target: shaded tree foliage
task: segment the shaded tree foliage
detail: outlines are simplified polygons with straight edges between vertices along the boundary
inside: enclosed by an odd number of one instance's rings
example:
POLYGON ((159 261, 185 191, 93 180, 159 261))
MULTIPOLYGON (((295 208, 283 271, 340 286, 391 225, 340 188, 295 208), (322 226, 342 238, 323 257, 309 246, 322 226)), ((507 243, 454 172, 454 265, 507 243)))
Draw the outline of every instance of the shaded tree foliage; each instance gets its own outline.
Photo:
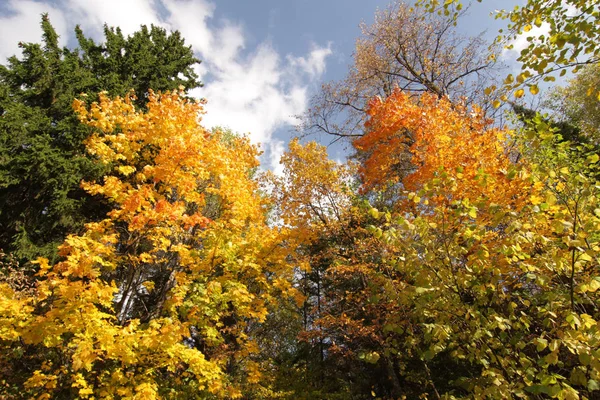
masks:
POLYGON ((551 90, 543 105, 552 111, 552 117, 559 124, 569 124, 586 135, 580 139, 589 141, 597 145, 600 145, 600 95, 595 93, 596 88, 600 87, 600 64, 593 64, 583 68, 563 87, 556 87, 551 90))

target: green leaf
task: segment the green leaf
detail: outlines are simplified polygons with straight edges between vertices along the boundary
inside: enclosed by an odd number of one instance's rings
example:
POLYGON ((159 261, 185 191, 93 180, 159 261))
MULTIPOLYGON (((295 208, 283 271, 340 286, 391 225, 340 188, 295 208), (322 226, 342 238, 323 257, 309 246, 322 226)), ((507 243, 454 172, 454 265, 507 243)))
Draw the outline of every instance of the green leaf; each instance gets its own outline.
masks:
POLYGON ((546 339, 540 338, 539 337, 536 341, 536 350, 539 352, 543 351, 547 346, 548 343, 546 339))
POLYGON ((589 365, 591 361, 591 357, 588 353, 582 352, 578 354, 579 361, 582 365, 587 366, 589 365))
POLYGON ((379 219, 380 215, 380 214, 377 208, 371 208, 369 211, 370 216, 375 219, 379 219))
POLYGON ((477 216, 477 208, 475 207, 471 207, 468 212, 469 217, 473 218, 474 220, 477 216))

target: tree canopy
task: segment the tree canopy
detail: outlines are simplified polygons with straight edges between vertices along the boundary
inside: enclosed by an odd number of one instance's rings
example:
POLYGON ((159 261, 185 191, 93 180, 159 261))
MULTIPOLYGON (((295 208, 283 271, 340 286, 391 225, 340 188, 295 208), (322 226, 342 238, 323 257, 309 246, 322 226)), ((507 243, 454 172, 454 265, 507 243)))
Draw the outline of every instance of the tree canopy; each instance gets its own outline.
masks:
POLYGON ((192 67, 197 61, 180 36, 151 26, 125 39, 118 29, 105 28, 106 43, 96 44, 77 30, 80 50, 58 49, 56 34, 45 16, 43 44, 23 44, 24 56, 0 68, 0 223, 2 227, 0 261, 0 398, 195 399, 530 399, 593 400, 600 394, 600 158, 598 149, 597 48, 594 44, 598 7, 594 3, 572 0, 568 12, 557 2, 531 0, 511 11, 508 38, 548 21, 552 37, 533 41, 522 53, 523 73, 497 84, 492 59, 475 52, 482 39, 462 39, 453 32, 461 6, 457 1, 422 0, 416 9, 397 2, 379 14, 357 42, 354 63, 344 81, 324 87, 308 117, 327 133, 350 139, 356 155, 345 162, 330 159, 324 146, 294 138, 281 158, 282 174, 259 171, 259 148, 227 128, 202 127, 203 101, 187 98, 184 88, 198 85, 192 67), (577 65, 582 53, 589 55, 567 86, 550 90, 551 115, 539 115, 518 98, 540 91, 535 82, 577 65), (508 126, 488 106, 508 100, 505 89, 515 93, 508 126), (538 64, 543 55, 551 64, 538 64))

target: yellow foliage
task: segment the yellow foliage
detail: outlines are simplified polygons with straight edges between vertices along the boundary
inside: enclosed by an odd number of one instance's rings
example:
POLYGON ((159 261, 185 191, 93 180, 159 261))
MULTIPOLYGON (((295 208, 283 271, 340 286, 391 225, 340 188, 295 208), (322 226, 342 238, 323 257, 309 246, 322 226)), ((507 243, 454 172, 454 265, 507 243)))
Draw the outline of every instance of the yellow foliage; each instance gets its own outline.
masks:
POLYGON ((72 396, 105 398, 122 397, 145 399, 160 398, 159 392, 170 387, 227 398, 231 392, 241 392, 246 384, 256 385, 261 365, 246 369, 246 376, 228 377, 223 368, 256 348, 244 332, 251 322, 263 322, 273 301, 271 282, 264 276, 283 277, 291 273, 279 245, 279 232, 267 226, 264 214, 265 200, 258 195, 257 184, 251 177, 251 170, 257 166, 258 149, 241 136, 225 141, 219 133, 210 133, 199 124, 203 105, 183 99, 180 93, 150 94, 147 113, 136 110, 130 97, 110 99, 101 93, 99 101, 88 108, 83 101, 75 100, 74 107, 82 122, 98 129, 86 142, 89 153, 115 169, 100 182, 86 182, 81 185, 90 193, 105 196, 111 203, 112 209, 103 221, 88 224, 82 235, 70 235, 60 248, 61 261, 53 265, 44 259, 39 259, 39 281, 37 298, 20 298, 8 287, 0 285, 0 339, 60 354, 66 364, 57 363, 33 372, 25 385, 32 397, 67 390, 72 396), (201 333, 210 331, 213 339, 205 340, 201 333), (219 286, 219 291, 206 289, 219 286))
POLYGON ((292 226, 296 228, 295 235, 301 240, 309 240, 317 231, 339 221, 343 214, 342 210, 350 205, 350 192, 348 188, 354 168, 352 165, 342 165, 328 158, 326 148, 312 141, 303 146, 296 137, 289 144, 289 151, 282 156, 280 163, 284 165, 284 176, 278 177, 271 174, 267 177, 274 187, 274 202, 279 205, 280 214, 278 215, 286 226, 292 226))

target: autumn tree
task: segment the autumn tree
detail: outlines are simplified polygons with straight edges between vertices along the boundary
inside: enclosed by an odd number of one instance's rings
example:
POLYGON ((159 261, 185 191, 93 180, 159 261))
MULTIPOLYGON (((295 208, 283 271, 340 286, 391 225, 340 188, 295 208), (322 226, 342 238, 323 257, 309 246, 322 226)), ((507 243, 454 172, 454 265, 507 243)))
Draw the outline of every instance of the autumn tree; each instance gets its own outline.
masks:
MULTIPOLYGON (((344 354, 336 360, 354 360, 355 369, 348 371, 340 361, 344 384, 336 395, 390 398, 510 398, 515 397, 576 399, 595 398, 599 389, 598 334, 598 213, 598 156, 596 149, 582 142, 574 143, 560 136, 550 121, 535 115, 514 131, 494 127, 480 108, 429 94, 419 97, 397 90, 368 102, 368 122, 362 135, 353 142, 364 155, 359 170, 365 194, 362 210, 359 201, 344 209, 347 223, 338 225, 340 236, 328 231, 327 242, 313 253, 313 261, 326 260, 327 300, 321 304, 308 337, 327 345, 326 360, 344 354), (396 191, 388 209, 378 209, 372 206, 381 190, 396 191), (359 384, 359 376, 370 376, 371 387, 359 384), (341 241, 342 231, 349 232, 350 241, 341 241)), ((530 84, 532 94, 538 90, 528 73, 508 80, 507 84, 530 84)), ((580 22, 595 19, 597 7, 593 3, 578 16, 580 22)), ((557 44, 557 62, 567 68, 570 59, 559 59, 570 51, 557 44)), ((548 12, 560 20, 559 2, 548 2, 548 12)), ((577 31, 567 21, 567 33, 576 39, 577 31)))
POLYGON ((457 107, 449 101, 427 93, 418 100, 398 89, 384 101, 376 99, 371 102, 366 134, 353 143, 368 155, 360 169, 364 189, 372 194, 391 185, 399 192, 387 213, 368 207, 363 212, 363 227, 356 231, 353 258, 339 260, 334 272, 342 287, 361 275, 363 283, 343 296, 344 308, 328 316, 329 327, 343 333, 352 344, 339 342, 340 349, 352 348, 355 357, 383 372, 387 378, 376 387, 375 393, 385 397, 414 396, 459 390, 450 383, 464 375, 476 374, 478 367, 452 356, 445 347, 431 348, 430 339, 443 334, 445 322, 458 328, 459 312, 455 305, 474 300, 470 279, 480 274, 469 270, 469 258, 508 236, 497 227, 503 226, 497 215, 521 210, 530 186, 518 176, 517 168, 508 158, 503 143, 507 132, 492 127, 491 121, 475 108, 457 107), (490 232, 480 237, 481 242, 471 244, 455 235, 473 217, 490 232), (466 248, 458 252, 454 247, 458 242, 466 248), (401 161, 397 155, 409 155, 410 159, 401 161), (443 285, 440 292, 428 285, 443 285), (401 169, 401 165, 410 165, 408 170, 401 169))
POLYGON ((368 155, 359 170, 366 196, 346 191, 346 196, 326 196, 325 209, 317 206, 319 196, 336 192, 332 172, 321 182, 320 166, 330 164, 333 171, 340 171, 314 143, 301 147, 294 141, 284 159, 288 184, 281 185, 279 203, 291 211, 285 221, 305 240, 295 254, 313 274, 304 274, 313 291, 307 291, 308 321, 298 343, 308 343, 312 352, 298 354, 289 365, 293 371, 303 371, 310 384, 301 386, 298 396, 323 395, 395 398, 404 396, 498 398, 518 396, 552 396, 560 398, 592 398, 598 388, 597 333, 597 235, 599 219, 595 212, 598 196, 595 181, 598 157, 589 146, 564 141, 544 118, 536 117, 519 133, 495 127, 477 108, 457 105, 429 93, 417 98, 397 89, 386 100, 374 99, 370 104, 366 134, 353 143, 368 155), (373 208, 378 192, 391 187, 398 192, 388 210, 373 208), (398 170, 397 154, 410 154, 410 170, 398 170), (508 147, 517 138, 521 158, 516 163, 508 147))
POLYGON ((135 101, 137 106, 144 107, 149 89, 162 90, 175 89, 182 85, 189 89, 199 86, 198 78, 192 69, 197 60, 178 32, 168 33, 160 27, 144 27, 127 38, 120 30, 104 26, 105 43, 99 44, 84 36, 80 28, 75 28, 79 49, 61 48, 58 43, 58 36, 45 14, 41 22, 43 34, 42 43, 20 43, 23 53, 21 58, 11 57, 6 64, 0 66, 0 246, 6 252, 13 252, 23 261, 32 260, 41 255, 55 259, 57 247, 69 233, 80 233, 84 223, 101 219, 109 208, 100 198, 91 196, 79 187, 81 179, 96 180, 107 170, 86 154, 84 143, 92 130, 80 124, 71 107, 73 99, 83 93, 88 94, 88 101, 97 100, 98 91, 105 90, 111 95, 124 95, 133 88, 140 99, 135 101))
POLYGON ((522 160, 515 165, 506 149, 508 131, 484 129, 489 122, 477 113, 450 106, 449 101, 425 94, 419 101, 399 91, 384 101, 372 101, 368 133, 355 144, 366 148, 372 156, 360 169, 366 186, 372 188, 400 181, 398 203, 388 211, 369 209, 371 238, 354 234, 353 257, 338 257, 329 272, 335 274, 339 288, 362 276, 363 284, 338 296, 342 308, 329 307, 324 316, 330 331, 338 330, 336 345, 386 373, 389 379, 374 386, 373 395, 392 398, 404 396, 499 398, 546 395, 561 398, 592 398, 598 388, 599 364, 595 361, 597 324, 598 229, 596 176, 598 157, 589 147, 587 156, 575 158, 569 153, 585 154, 585 148, 560 139, 544 119, 537 116, 520 135, 522 160), (394 156, 400 152, 389 145, 406 146, 399 138, 403 128, 415 133, 408 152, 416 159, 409 174, 393 174, 394 156), (371 249, 360 254, 361 245, 371 249))
POLYGON ((292 398, 316 398, 343 391, 340 385, 338 360, 329 356, 330 338, 323 330, 320 319, 327 309, 332 298, 330 291, 331 281, 327 275, 330 261, 334 258, 336 244, 348 217, 347 209, 352 204, 353 166, 340 164, 328 158, 326 148, 313 142, 302 144, 295 138, 289 143, 289 149, 281 158, 284 169, 281 177, 268 172, 265 178, 273 199, 274 207, 272 214, 274 219, 291 230, 285 244, 289 254, 288 259, 296 268, 293 283, 301 295, 296 305, 288 311, 288 325, 296 327, 286 333, 291 336, 290 345, 280 356, 280 368, 277 373, 277 385, 283 390, 291 391, 292 398))
POLYGON ((362 36, 357 40, 353 62, 345 79, 323 85, 322 90, 313 99, 303 127, 308 133, 325 133, 335 140, 341 137, 353 138, 362 136, 368 103, 374 96, 387 97, 397 86, 407 92, 419 94, 426 91, 441 97, 448 96, 454 101, 477 102, 486 109, 493 103, 484 92, 485 87, 494 85, 494 72, 497 67, 494 50, 490 50, 481 36, 465 37, 458 33, 455 18, 430 13, 401 2, 395 2, 387 8, 377 12, 373 25, 361 24, 362 36))
POLYGON ((510 134, 505 130, 494 127, 492 122, 477 106, 470 108, 460 104, 453 104, 447 99, 426 93, 417 100, 404 91, 396 90, 385 100, 376 98, 371 101, 368 113, 370 119, 366 125, 367 134, 353 142, 354 146, 367 155, 359 170, 364 190, 376 188, 384 189, 386 185, 401 183, 405 190, 417 192, 441 170, 452 174, 456 168, 462 183, 456 196, 473 200, 481 196, 488 198, 490 202, 498 202, 497 197, 516 200, 525 189, 521 186, 510 183, 504 176, 514 167, 506 155, 506 147, 502 144, 510 134), (486 180, 487 184, 480 187, 471 183, 481 179, 486 180), (482 168, 489 172, 482 175, 482 168))
MULTIPOLYGON (((336 396, 396 398, 509 398, 516 397, 577 399, 596 397, 600 367, 597 361, 598 293, 598 156, 593 147, 561 137, 552 122, 540 116, 529 115, 524 126, 511 130, 495 127, 480 108, 429 94, 417 96, 398 90, 365 100, 368 122, 353 143, 363 155, 359 169, 365 196, 344 209, 344 219, 320 241, 318 235, 312 236, 313 250, 311 262, 324 270, 325 302, 314 312, 313 329, 305 334, 315 345, 326 344, 325 360, 335 359, 341 371, 336 396), (387 209, 372 207, 382 190, 396 192, 385 204, 387 209)), ((530 73, 509 78, 507 84, 530 84, 532 94, 538 92, 530 73)), ((594 5, 578 21, 594 20, 594 5)), ((577 30, 567 23, 569 35, 576 39, 577 30)), ((558 3, 549 2, 547 11, 552 14, 558 3)), ((319 219, 316 213, 311 224, 317 228, 319 219)))
POLYGON ((234 137, 223 140, 220 134, 207 132, 198 122, 201 105, 184 99, 183 93, 155 94, 150 90, 147 111, 136 109, 133 96, 111 100, 104 94, 88 108, 83 100, 74 101, 79 119, 95 132, 85 141, 88 152, 111 171, 100 180, 83 183, 86 192, 106 198, 112 209, 103 220, 87 223, 83 234, 69 235, 59 249, 62 260, 56 264, 40 257, 38 280, 33 296, 4 282, 0 283, 2 316, 0 329, 3 362, 15 366, 10 372, 3 369, 3 396, 104 398, 123 397, 151 399, 200 397, 237 398, 243 395, 272 399, 268 377, 260 375, 264 366, 256 354, 259 349, 252 333, 278 301, 276 295, 285 298, 296 293, 289 283, 279 230, 266 226, 264 197, 259 197, 257 183, 249 177, 257 164, 257 149, 244 138, 234 137))

